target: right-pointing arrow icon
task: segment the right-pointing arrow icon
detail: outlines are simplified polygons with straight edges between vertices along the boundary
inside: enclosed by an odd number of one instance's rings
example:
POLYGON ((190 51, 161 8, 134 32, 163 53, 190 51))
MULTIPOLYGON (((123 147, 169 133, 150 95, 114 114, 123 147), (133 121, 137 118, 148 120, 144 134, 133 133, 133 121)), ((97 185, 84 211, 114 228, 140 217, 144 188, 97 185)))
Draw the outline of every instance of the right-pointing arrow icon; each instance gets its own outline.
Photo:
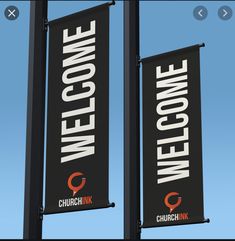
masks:
POLYGON ((229 13, 224 9, 223 10, 224 13, 223 16, 224 17, 229 13))
POLYGON ((232 17, 233 13, 232 9, 228 6, 224 6, 220 7, 218 11, 218 15, 220 18, 220 19, 224 20, 228 20, 232 17))

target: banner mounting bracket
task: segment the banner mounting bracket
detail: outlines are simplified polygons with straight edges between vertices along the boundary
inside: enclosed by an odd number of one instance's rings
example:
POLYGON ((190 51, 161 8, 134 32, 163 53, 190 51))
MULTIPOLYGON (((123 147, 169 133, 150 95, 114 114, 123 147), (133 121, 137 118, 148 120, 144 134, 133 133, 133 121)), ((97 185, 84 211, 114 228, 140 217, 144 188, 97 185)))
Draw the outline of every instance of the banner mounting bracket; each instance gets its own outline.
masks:
POLYGON ((204 42, 200 44, 199 43, 199 47, 205 47, 205 43, 204 42))
POLYGON ((141 220, 139 220, 138 225, 139 234, 140 234, 142 230, 142 226, 144 225, 141 224, 141 220))
POLYGON ((46 31, 48 31, 49 22, 48 19, 44 19, 44 24, 43 24, 45 32, 46 31))
POLYGON ((43 220, 44 208, 42 207, 40 207, 39 212, 39 216, 40 220, 43 220))
POLYGON ((115 0, 113 0, 107 4, 109 4, 109 6, 115 5, 116 4, 115 0))
POLYGON ((139 67, 140 67, 141 62, 141 58, 142 57, 138 56, 136 58, 136 66, 139 67))
POLYGON ((115 207, 115 203, 113 202, 111 203, 109 203, 107 207, 111 207, 114 208, 115 207))
POLYGON ((204 223, 210 223, 210 219, 209 218, 205 218, 207 219, 204 219, 204 223))

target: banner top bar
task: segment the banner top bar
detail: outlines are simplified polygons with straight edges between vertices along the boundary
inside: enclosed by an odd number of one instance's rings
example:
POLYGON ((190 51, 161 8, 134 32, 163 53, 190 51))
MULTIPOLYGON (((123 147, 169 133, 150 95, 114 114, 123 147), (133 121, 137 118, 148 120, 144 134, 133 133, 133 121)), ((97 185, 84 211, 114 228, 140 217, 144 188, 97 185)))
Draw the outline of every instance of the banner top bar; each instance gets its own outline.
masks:
POLYGON ((60 23, 64 23, 65 21, 70 20, 73 18, 75 19, 78 18, 82 17, 82 16, 90 13, 97 10, 97 9, 102 8, 108 7, 112 5, 114 5, 112 1, 112 3, 108 2, 105 3, 88 9, 87 9, 74 13, 73 13, 69 15, 63 16, 65 17, 58 18, 54 20, 49 21, 49 26, 52 26, 60 23))
POLYGON ((179 51, 181 52, 188 51, 191 49, 199 48, 201 47, 205 47, 205 43, 200 43, 202 44, 198 44, 191 46, 179 49, 167 52, 166 52, 159 54, 144 58, 140 60, 141 63, 146 62, 152 61, 153 60, 157 57, 165 56, 173 54, 179 51))

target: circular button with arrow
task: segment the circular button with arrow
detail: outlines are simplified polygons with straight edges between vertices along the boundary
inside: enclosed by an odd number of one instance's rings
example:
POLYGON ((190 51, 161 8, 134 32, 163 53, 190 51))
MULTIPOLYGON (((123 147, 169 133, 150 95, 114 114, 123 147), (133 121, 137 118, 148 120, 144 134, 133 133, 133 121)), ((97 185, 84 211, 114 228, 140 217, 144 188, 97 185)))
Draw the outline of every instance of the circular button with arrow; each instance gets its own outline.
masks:
POLYGON ((220 19, 224 20, 228 20, 232 17, 233 13, 232 9, 228 6, 224 6, 220 7, 218 11, 218 15, 220 18, 220 19))
POLYGON ((195 18, 195 19, 199 20, 203 20, 206 19, 206 18, 208 14, 208 10, 203 6, 198 6, 194 9, 193 14, 195 18))

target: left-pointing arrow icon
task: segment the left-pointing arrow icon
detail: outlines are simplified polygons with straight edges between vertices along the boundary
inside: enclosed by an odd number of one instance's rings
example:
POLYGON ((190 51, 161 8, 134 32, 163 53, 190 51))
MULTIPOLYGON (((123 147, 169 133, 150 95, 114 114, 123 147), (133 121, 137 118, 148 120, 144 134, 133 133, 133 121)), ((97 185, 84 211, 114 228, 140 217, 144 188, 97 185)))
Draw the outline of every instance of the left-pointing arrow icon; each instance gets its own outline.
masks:
POLYGON ((201 17, 203 17, 203 13, 202 15, 203 9, 201 9, 198 13, 201 17))
POLYGON ((207 9, 203 6, 199 6, 195 8, 193 12, 194 17, 198 20, 203 20, 207 17, 208 13, 207 9))

